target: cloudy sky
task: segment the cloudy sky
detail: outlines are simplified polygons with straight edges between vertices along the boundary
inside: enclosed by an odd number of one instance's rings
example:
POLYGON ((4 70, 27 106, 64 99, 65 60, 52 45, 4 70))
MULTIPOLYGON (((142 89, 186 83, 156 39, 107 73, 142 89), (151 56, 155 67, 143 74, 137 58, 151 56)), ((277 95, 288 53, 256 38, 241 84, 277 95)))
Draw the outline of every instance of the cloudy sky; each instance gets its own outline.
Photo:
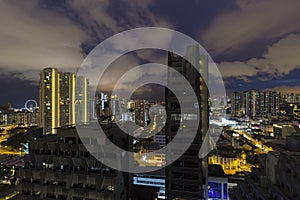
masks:
MULTIPOLYGON (((266 89, 276 89, 282 91, 300 91, 300 22, 300 0, 189 0, 129 0, 30 0, 26 1, 18 0, 0 0, 0 69, 0 104, 12 103, 14 107, 21 107, 26 100, 32 98, 38 100, 38 89, 39 71, 48 66, 56 67, 63 71, 70 71, 75 72, 89 52, 103 40, 119 32, 138 27, 155 26, 174 29, 188 35, 199 42, 209 53, 217 64, 223 76, 228 94, 233 90, 266 89)), ((126 62, 131 65, 140 63, 147 53, 140 54, 136 52, 135 56, 130 56, 122 62, 116 62, 116 69, 124 67, 126 62)))

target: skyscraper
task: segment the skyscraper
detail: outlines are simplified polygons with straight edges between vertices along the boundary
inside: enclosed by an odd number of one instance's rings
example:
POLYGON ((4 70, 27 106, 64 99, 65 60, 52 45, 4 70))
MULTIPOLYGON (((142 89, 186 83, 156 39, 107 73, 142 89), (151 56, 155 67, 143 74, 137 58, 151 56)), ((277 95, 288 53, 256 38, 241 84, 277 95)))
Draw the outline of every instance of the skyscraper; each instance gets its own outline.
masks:
POLYGON ((88 86, 89 84, 87 78, 82 76, 78 76, 77 78, 76 76, 76 99, 75 103, 76 113, 76 124, 87 124, 89 121, 88 102, 88 86))
POLYGON ((147 125, 146 110, 146 101, 144 100, 136 100, 135 102, 135 106, 134 110, 135 114, 135 124, 141 126, 141 127, 145 127, 147 125))
MULTIPOLYGON (((207 77, 207 66, 208 68, 207 56, 200 56, 199 45, 187 46, 186 59, 171 52, 168 53, 168 66, 173 68, 183 75, 189 82, 197 96, 199 106, 195 106, 199 109, 200 115, 195 117, 200 117, 200 124, 198 130, 191 130, 197 132, 193 142, 185 153, 173 163, 166 167, 166 191, 167 199, 172 200, 178 199, 183 200, 197 200, 202 199, 205 194, 204 187, 207 183, 206 176, 207 170, 205 170, 207 164, 206 159, 200 159, 198 153, 201 147, 203 139, 207 130, 208 124, 208 94, 206 85, 203 80, 206 75, 207 77), (195 68, 200 68, 201 76, 195 68)), ((180 122, 179 118, 172 116, 181 116, 179 103, 177 99, 170 90, 166 90, 166 108, 167 112, 166 131, 166 143, 170 142, 175 136, 179 127, 180 122)), ((176 77, 172 77, 173 73, 168 73, 168 84, 176 84, 176 77)), ((183 119, 185 124, 194 123, 192 119, 183 119)), ((194 115, 195 110, 190 110, 190 115, 194 115)))
POLYGON ((267 100, 266 111, 267 109, 267 115, 274 116, 278 115, 279 111, 280 95, 280 93, 275 91, 265 91, 265 97, 267 100))
POLYGON ((66 73, 61 73, 60 77, 60 116, 61 114, 60 121, 60 125, 62 126, 66 126, 75 124, 75 97, 76 81, 75 74, 68 72, 64 72, 66 73))
POLYGON ((231 104, 231 115, 234 116, 241 116, 243 112, 242 110, 243 106, 243 96, 241 92, 234 92, 232 93, 231 104))
POLYGON ((243 92, 233 92, 231 102, 231 115, 235 117, 247 116, 250 117, 262 116, 266 117, 271 116, 275 116, 279 114, 280 94, 279 92, 273 91, 245 91, 243 92))
POLYGON ((59 103, 60 95, 60 83, 59 78, 60 80, 60 74, 59 74, 57 69, 53 68, 46 68, 41 71, 40 76, 40 89, 39 94, 40 116, 40 126, 43 127, 43 134, 55 134, 56 132, 56 128, 60 126, 60 101, 59 103))
POLYGON ((258 101, 257 97, 258 97, 257 93, 259 93, 256 91, 248 91, 244 92, 244 100, 243 104, 244 106, 245 114, 250 117, 255 117, 257 113, 257 107, 258 109, 257 103, 258 101))
POLYGON ((68 72, 58 72, 58 70, 54 68, 45 68, 40 75, 40 89, 39 93, 40 109, 40 127, 43 127, 43 134, 55 134, 58 127, 67 126, 77 124, 85 124, 89 122, 88 101, 88 80, 82 76, 76 77, 75 74, 68 72))

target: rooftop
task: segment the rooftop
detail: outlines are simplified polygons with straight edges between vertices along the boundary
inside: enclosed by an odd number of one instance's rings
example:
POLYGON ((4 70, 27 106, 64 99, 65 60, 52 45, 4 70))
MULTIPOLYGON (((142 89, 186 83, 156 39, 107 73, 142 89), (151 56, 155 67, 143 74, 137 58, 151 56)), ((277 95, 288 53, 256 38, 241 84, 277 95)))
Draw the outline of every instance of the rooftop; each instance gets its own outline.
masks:
POLYGON ((220 165, 210 164, 208 166, 208 176, 211 177, 222 177, 226 178, 226 175, 223 170, 221 166, 220 165))

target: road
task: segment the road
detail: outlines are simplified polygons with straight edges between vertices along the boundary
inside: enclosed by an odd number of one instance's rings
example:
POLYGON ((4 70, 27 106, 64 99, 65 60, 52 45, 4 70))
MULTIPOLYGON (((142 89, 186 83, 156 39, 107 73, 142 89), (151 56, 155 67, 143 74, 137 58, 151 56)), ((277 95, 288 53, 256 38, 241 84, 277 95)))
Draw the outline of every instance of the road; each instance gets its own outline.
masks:
POLYGON ((2 142, 7 140, 9 137, 8 131, 18 127, 15 125, 7 125, 5 126, 1 126, 1 129, 5 130, 3 131, 1 136, 0 137, 0 155, 6 154, 9 155, 24 155, 24 152, 20 151, 13 150, 6 146, 3 147, 1 144, 2 142))

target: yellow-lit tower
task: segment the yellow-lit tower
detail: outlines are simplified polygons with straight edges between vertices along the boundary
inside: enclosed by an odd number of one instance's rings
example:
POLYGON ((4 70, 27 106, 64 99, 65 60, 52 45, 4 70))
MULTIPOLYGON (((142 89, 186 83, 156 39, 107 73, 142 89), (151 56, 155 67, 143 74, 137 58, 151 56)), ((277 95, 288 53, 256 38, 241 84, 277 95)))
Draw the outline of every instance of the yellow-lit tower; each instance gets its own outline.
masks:
POLYGON ((40 76, 39 100, 40 110, 40 127, 43 127, 43 134, 53 134, 57 133, 55 128, 60 127, 60 74, 59 74, 57 69, 55 68, 46 68, 41 71, 40 76))
POLYGON ((63 72, 65 73, 60 73, 60 124, 61 126, 65 126, 74 125, 75 123, 75 97, 76 83, 76 79, 75 74, 68 72, 63 72))

